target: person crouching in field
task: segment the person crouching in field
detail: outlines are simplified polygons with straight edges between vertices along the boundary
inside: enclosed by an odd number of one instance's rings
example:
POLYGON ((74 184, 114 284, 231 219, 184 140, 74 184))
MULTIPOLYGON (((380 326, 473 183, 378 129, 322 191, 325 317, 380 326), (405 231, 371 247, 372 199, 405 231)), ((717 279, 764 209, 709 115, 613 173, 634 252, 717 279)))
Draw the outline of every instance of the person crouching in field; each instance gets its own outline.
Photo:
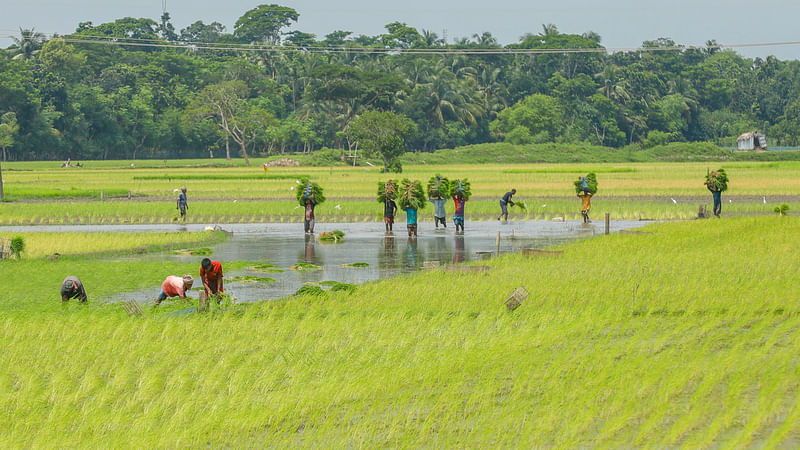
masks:
POLYGON ((193 277, 187 274, 181 277, 175 276, 168 276, 162 284, 160 293, 158 297, 155 301, 156 304, 159 304, 167 298, 178 297, 182 299, 186 298, 186 294, 191 288, 193 284, 193 277))
POLYGON ((187 187, 183 186, 179 195, 177 201, 176 209, 180 209, 180 216, 182 221, 185 221, 186 217, 186 210, 188 209, 187 194, 186 196, 187 187))
POLYGON ((445 206, 446 200, 440 197, 428 200, 434 204, 434 210, 435 228, 439 229, 438 228, 439 223, 441 223, 445 229, 446 227, 446 215, 445 206))
POLYGON ((223 273, 221 263, 217 261, 212 261, 208 258, 204 258, 201 263, 200 275, 206 295, 210 297, 213 294, 224 293, 223 284, 223 273))
POLYGON ((314 233, 315 217, 314 210, 317 203, 312 193, 311 197, 305 197, 305 206, 304 227, 305 233, 314 233))
POLYGON ((393 230, 394 217, 398 209, 395 201, 391 199, 387 199, 385 202, 384 214, 385 230, 387 233, 393 230))
POLYGON ((455 204, 455 210, 453 218, 457 234, 459 231, 459 226, 462 233, 464 232, 464 209, 466 200, 460 192, 458 192, 452 196, 455 204))
POLYGON ((407 216, 407 224, 408 236, 410 237, 413 235, 415 238, 417 235, 417 209, 413 207, 403 208, 407 216))
POLYGON ((66 302, 73 298, 77 298, 82 303, 87 302, 87 296, 82 282, 75 276, 68 276, 63 280, 60 291, 62 302, 66 302))
POLYGON ((582 214, 584 223, 590 223, 589 215, 588 214, 590 210, 591 206, 591 200, 592 194, 589 192, 583 191, 576 195, 582 200, 581 213, 582 214))

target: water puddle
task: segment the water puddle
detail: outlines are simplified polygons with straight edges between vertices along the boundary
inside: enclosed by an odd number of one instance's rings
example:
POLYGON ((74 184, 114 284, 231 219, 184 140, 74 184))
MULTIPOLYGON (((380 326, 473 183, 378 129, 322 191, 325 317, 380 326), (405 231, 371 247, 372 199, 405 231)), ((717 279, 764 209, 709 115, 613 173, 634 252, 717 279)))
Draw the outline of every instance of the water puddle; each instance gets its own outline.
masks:
MULTIPOLYGON (((355 284, 420 270, 426 262, 437 261, 441 264, 453 264, 486 258, 496 254, 498 231, 500 235, 499 253, 518 252, 524 249, 541 249, 576 239, 585 238, 604 233, 604 223, 583 224, 579 222, 521 221, 504 224, 497 222, 468 222, 465 234, 455 234, 453 227, 435 230, 432 223, 422 222, 418 238, 408 238, 403 222, 395 225, 394 233, 385 234, 383 223, 351 223, 317 224, 316 235, 304 235, 301 224, 239 224, 221 225, 222 229, 234 233, 224 242, 213 246, 212 259, 222 262, 226 278, 238 277, 239 282, 226 280, 225 291, 242 303, 284 297, 292 294, 305 284, 320 284, 326 288, 326 281, 355 284), (282 271, 261 268, 226 270, 226 261, 247 261, 272 264, 282 271), (336 229, 345 232, 344 243, 321 243, 316 237, 322 232, 336 229), (313 264, 320 268, 307 270, 290 270, 297 263, 313 264)), ((206 225, 115 225, 0 227, 0 231, 120 232, 202 231, 206 225)), ((100 301, 117 302, 132 299, 147 301, 159 295, 160 287, 155 286, 146 290, 123 293, 100 301)), ((165 252, 161 254, 132 255, 125 260, 169 259, 197 263, 198 271, 201 257, 165 252)), ((649 223, 640 221, 616 221, 611 223, 611 232, 637 228, 649 223)), ((197 290, 190 295, 196 298, 197 290)))

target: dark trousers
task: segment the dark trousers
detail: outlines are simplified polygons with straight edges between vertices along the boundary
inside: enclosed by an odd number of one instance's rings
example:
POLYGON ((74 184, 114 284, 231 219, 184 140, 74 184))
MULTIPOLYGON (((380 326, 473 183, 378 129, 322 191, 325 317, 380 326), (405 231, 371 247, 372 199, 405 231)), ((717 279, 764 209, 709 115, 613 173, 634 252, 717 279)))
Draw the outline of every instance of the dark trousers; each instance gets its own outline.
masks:
POLYGON ((721 198, 721 191, 712 191, 713 200, 714 204, 713 211, 715 216, 720 216, 721 212, 721 204, 722 206, 721 198))

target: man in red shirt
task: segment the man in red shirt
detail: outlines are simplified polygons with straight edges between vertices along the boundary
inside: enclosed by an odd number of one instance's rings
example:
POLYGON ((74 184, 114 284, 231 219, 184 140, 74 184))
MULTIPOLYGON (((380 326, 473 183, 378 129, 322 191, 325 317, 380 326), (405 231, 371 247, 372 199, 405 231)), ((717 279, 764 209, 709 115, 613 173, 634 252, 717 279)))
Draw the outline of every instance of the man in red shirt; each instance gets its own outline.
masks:
POLYGON ((201 262, 200 274, 206 294, 209 296, 213 294, 224 293, 223 284, 223 273, 221 263, 217 261, 212 261, 208 258, 204 258, 201 262))
POLYGON ((185 298, 187 290, 190 290, 193 284, 193 277, 190 275, 183 275, 183 277, 173 276, 168 276, 162 284, 161 288, 161 292, 159 296, 155 301, 157 305, 167 298, 176 297, 185 298))

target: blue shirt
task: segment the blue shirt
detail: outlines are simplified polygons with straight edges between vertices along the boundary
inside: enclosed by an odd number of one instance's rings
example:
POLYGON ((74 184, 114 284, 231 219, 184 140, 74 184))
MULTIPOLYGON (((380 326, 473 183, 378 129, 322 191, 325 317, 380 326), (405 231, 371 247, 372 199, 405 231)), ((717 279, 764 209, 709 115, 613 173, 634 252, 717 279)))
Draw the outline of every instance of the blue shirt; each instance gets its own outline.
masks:
POLYGON ((187 200, 186 193, 185 195, 182 191, 179 195, 178 200, 181 205, 185 205, 187 204, 187 200))
POLYGON ((404 208, 405 213, 406 211, 407 217, 407 224, 412 225, 418 224, 417 223, 417 209, 413 208, 404 208))

